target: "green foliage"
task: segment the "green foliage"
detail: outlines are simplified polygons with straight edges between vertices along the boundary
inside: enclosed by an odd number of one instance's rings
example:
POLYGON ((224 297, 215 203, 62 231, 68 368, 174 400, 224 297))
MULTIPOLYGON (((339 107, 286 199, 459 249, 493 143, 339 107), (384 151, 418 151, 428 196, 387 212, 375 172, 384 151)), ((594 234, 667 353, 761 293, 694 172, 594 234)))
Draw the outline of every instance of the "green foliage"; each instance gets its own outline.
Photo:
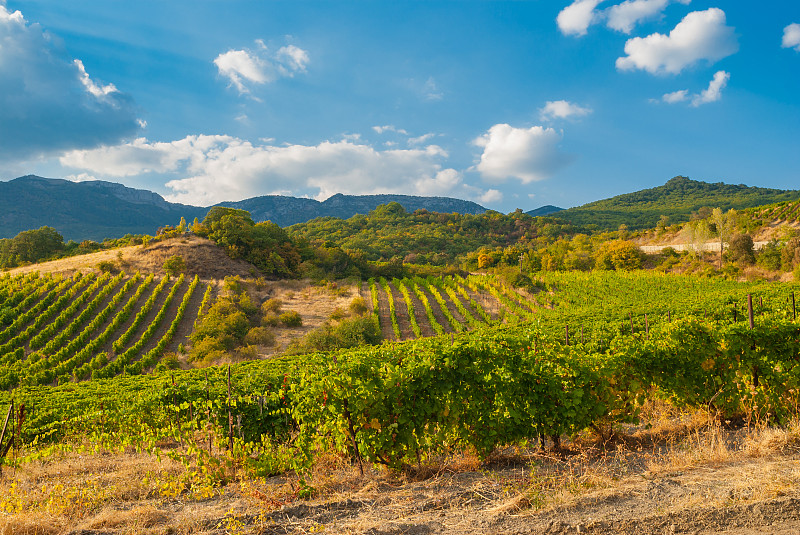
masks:
POLYGON ((731 239, 725 255, 729 261, 744 265, 751 265, 755 262, 754 245, 752 237, 748 234, 735 234, 731 239))
POLYGON ((284 230, 269 221, 256 223, 252 219, 247 211, 219 206, 211 207, 203 221, 198 233, 206 236, 225 249, 229 256, 234 259, 241 258, 253 264, 264 273, 269 275, 287 277, 295 276, 301 260, 300 253, 297 247, 284 230))
POLYGON ((279 319, 282 324, 287 327, 298 327, 302 325, 302 316, 296 311, 285 311, 279 315, 279 319))
POLYGON ((29 230, 21 232, 11 239, 0 239, 0 268, 11 268, 24 264, 36 262, 53 257, 65 249, 62 235, 51 227, 44 226, 36 230, 29 230))
MULTIPOLYGON (((535 218, 519 212, 506 215, 491 211, 481 215, 447 214, 419 211, 409 214, 398 203, 380 206, 366 215, 356 215, 349 219, 321 218, 287 228, 291 236, 299 242, 303 241, 315 248, 319 264, 327 270, 343 273, 355 266, 365 279, 370 276, 382 276, 388 278, 400 278, 404 274, 398 271, 405 258, 409 262, 442 266, 452 262, 459 256, 473 252, 482 247, 506 247, 521 241, 531 241, 543 236, 556 237, 575 233, 574 227, 552 218, 535 218), (386 269, 367 273, 362 259, 380 263, 386 269), (363 258, 355 253, 362 252, 363 258)), ((520 253, 510 253, 516 263, 520 253)))
POLYGON ((165 271, 168 275, 175 276, 186 271, 186 265, 184 260, 182 256, 178 255, 173 255, 164 262, 163 267, 165 271))
POLYGON ((556 214, 558 218, 576 225, 594 225, 598 228, 608 230, 617 230, 620 224, 625 224, 632 230, 656 227, 660 222, 665 225, 664 216, 674 223, 688 222, 694 213, 705 207, 720 207, 723 212, 733 208, 737 210, 782 201, 796 201, 800 196, 800 192, 717 183, 709 183, 692 180, 686 177, 676 176, 661 186, 621 195, 561 211, 556 214))
POLYGON ((633 243, 629 241, 619 240, 612 241, 603 243, 596 257, 596 264, 599 269, 616 270, 630 270, 637 269, 641 267, 643 255, 638 247, 633 243))
POLYGON ((116 264, 112 261, 102 261, 97 264, 98 270, 103 273, 112 273, 117 271, 116 264))

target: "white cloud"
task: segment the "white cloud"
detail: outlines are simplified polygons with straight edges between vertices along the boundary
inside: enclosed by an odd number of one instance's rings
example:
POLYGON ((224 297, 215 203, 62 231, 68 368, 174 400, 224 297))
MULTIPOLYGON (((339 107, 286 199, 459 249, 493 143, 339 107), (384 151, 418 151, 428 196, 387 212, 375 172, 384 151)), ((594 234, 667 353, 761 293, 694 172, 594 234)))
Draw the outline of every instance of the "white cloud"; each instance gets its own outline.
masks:
POLYGON ((325 142, 313 146, 297 145, 276 146, 268 144, 258 145, 235 137, 200 135, 169 142, 149 142, 143 139, 113 147, 71 152, 61 157, 61 165, 101 176, 134 177, 150 174, 163 175, 167 188, 173 192, 166 199, 176 202, 207 205, 226 200, 238 200, 259 195, 291 192, 296 195, 312 195, 320 200, 339 192, 349 194, 402 193, 453 195, 476 198, 483 194, 482 190, 463 183, 461 173, 443 166, 442 162, 449 156, 440 146, 432 145, 417 149, 393 150, 376 150, 370 146, 349 141, 325 142))
POLYGON ((423 144, 437 135, 433 133, 427 133, 417 137, 412 137, 408 139, 408 145, 413 146, 423 144))
POLYGON ((422 89, 423 95, 426 100, 433 101, 437 101, 442 100, 444 95, 437 83, 433 77, 429 77, 423 85, 422 89))
POLYGON ((703 91, 699 94, 694 96, 692 100, 692 106, 697 107, 703 104, 714 102, 720 100, 722 90, 726 87, 730 77, 730 73, 723 71, 717 71, 714 75, 707 89, 703 91))
POLYGON ((372 128, 376 133, 381 134, 385 132, 391 132, 398 133, 404 135, 408 135, 407 131, 403 129, 399 129, 393 125, 386 125, 382 126, 373 126, 372 128))
POLYGON ((624 51, 628 56, 617 58, 616 67, 620 70, 642 69, 653 74, 679 73, 686 67, 703 60, 713 63, 736 52, 738 48, 737 38, 732 27, 726 25, 725 13, 716 7, 703 11, 698 11, 687 14, 679 24, 667 35, 656 33, 643 38, 639 37, 627 40, 624 51))
POLYGON ((503 199, 503 193, 496 189, 488 189, 484 194, 479 197, 480 202, 486 204, 500 203, 503 199))
MULTIPOLYGON (((630 33, 635 25, 641 21, 656 18, 660 16, 671 0, 627 0, 619 4, 611 7, 604 11, 607 18, 607 26, 612 29, 628 34, 630 33)), ((689 4, 691 0, 674 0, 683 4, 689 4)))
POLYGON ((548 101, 542 109, 540 109, 540 116, 542 120, 565 119, 572 117, 580 117, 588 115, 593 111, 589 108, 578 105, 565 100, 560 100, 556 101, 548 101))
POLYGON ((240 94, 245 94, 251 92, 249 86, 253 84, 261 85, 273 82, 281 77, 291 78, 298 73, 306 72, 306 68, 310 60, 307 52, 293 45, 289 45, 279 48, 275 53, 271 53, 267 46, 260 40, 256 40, 257 48, 253 49, 230 50, 217 56, 213 62, 217 67, 219 74, 229 79, 230 83, 237 88, 240 94))
POLYGON ((796 23, 793 23, 785 26, 782 41, 782 48, 793 48, 800 53, 800 24, 796 23))
POLYGON ((86 148, 108 143, 116 143, 135 134, 140 129, 132 99, 118 90, 113 84, 103 84, 92 79, 81 61, 70 56, 56 37, 43 30, 40 25, 28 23, 20 11, 10 11, 0 2, 0 159, 19 161, 29 158, 76 148, 86 148))
POLYGON ((485 180, 493 182, 501 182, 508 178, 518 178, 524 183, 547 179, 569 162, 571 158, 560 151, 559 146, 562 136, 553 129, 536 126, 529 128, 516 128, 506 124, 496 124, 490 128, 488 132, 475 140, 474 144, 484 149, 476 168, 485 180))
POLYGON ((670 104, 682 102, 688 100, 688 90, 684 89, 665 94, 661 100, 666 103, 670 104))
POLYGON ((653 99, 651 102, 662 102, 672 104, 683 102, 691 100, 691 106, 696 107, 708 103, 719 101, 721 97, 722 90, 726 87, 730 77, 730 73, 723 71, 717 71, 714 75, 709 84, 708 88, 699 93, 690 95, 688 90, 685 89, 665 94, 660 100, 653 99))
POLYGON ((605 0, 575 0, 574 2, 560 11, 556 20, 559 30, 565 35, 582 36, 586 35, 588 27, 599 19, 599 13, 594 9, 605 0))

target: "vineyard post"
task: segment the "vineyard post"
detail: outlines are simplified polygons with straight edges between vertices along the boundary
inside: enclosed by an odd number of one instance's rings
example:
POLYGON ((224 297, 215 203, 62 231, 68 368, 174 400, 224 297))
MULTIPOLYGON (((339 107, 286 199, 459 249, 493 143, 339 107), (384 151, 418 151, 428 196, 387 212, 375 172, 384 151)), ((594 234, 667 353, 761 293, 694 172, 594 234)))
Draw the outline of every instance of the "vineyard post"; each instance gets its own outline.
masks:
MULTIPOLYGON (((8 410, 3 427, 2 431, 0 431, 0 474, 2 470, 2 465, 6 455, 10 448, 13 443, 13 436, 7 447, 2 445, 5 439, 5 435, 10 417, 13 413, 14 405, 14 400, 12 399, 11 403, 8 410)), ((13 421, 12 423, 12 434, 13 432, 13 421)))
POLYGON ((752 294, 748 294, 747 298, 748 306, 748 311, 749 327, 750 329, 754 329, 754 318, 753 311, 752 294))
POLYGON ((793 321, 796 320, 796 312, 795 295, 793 291, 791 294, 792 305, 793 317, 793 321))
POLYGON ((671 323, 671 311, 668 310, 668 322, 671 323))
POLYGON ((229 449, 232 454, 233 448, 233 420, 231 410, 231 376, 230 365, 228 365, 227 374, 227 404, 228 418, 229 430, 228 428, 229 449))
POLYGON ((732 309, 733 318, 733 322, 736 323, 737 321, 737 309, 735 304, 734 302, 733 311, 732 309))
POLYGON ((645 322, 646 338, 650 339, 649 338, 649 326, 648 315, 645 313, 644 319, 645 317, 645 322))
POLYGON ((632 312, 629 311, 629 318, 631 334, 635 333, 634 332, 632 317, 632 312))
POLYGON ((569 327, 567 324, 565 327, 565 345, 569 346, 569 327))
MULTIPOLYGON (((209 427, 211 423, 210 400, 208 374, 207 370, 206 369, 205 374, 206 406, 206 415, 209 427)), ((213 434, 209 433, 209 455, 213 456, 212 447, 213 446, 212 435, 213 434)))
POLYGON ((759 299, 759 306, 760 314, 763 314, 763 296, 760 296, 759 299))

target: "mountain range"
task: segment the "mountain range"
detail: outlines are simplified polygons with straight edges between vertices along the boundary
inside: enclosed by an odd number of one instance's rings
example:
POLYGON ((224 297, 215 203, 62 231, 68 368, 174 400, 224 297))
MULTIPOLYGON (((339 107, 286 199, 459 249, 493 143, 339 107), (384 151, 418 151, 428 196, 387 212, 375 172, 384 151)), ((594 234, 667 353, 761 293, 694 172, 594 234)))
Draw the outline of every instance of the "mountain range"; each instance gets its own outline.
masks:
MULTIPOLYGON (((98 240, 121 237, 127 234, 154 234, 158 228, 167 225, 177 225, 182 216, 190 223, 196 217, 202 221, 209 208, 171 203, 154 192, 130 188, 120 184, 103 181, 76 182, 28 175, 5 182, 0 181, 0 238, 10 238, 22 231, 47 226, 53 227, 68 240, 98 240)), ((366 214, 382 203, 397 202, 410 212, 420 209, 436 212, 480 214, 487 210, 474 202, 444 197, 424 197, 401 195, 370 195, 358 196, 337 194, 322 202, 311 199, 280 196, 262 196, 235 202, 226 202, 219 205, 248 210, 255 222, 270 220, 281 226, 287 226, 319 217, 329 216, 348 218, 358 213, 366 214)))

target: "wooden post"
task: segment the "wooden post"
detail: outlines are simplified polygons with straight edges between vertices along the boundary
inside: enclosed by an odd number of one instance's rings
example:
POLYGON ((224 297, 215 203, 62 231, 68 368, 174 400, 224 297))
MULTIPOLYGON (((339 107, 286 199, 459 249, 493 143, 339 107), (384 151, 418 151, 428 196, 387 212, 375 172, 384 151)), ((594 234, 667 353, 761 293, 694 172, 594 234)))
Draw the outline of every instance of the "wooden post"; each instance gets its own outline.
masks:
MULTIPOLYGON (((2 470, 2 465, 4 461, 6 455, 10 448, 13 443, 13 436, 7 447, 3 445, 8 424, 9 420, 12 416, 14 407, 14 403, 13 398, 8 410, 2 430, 0 433, 0 474, 2 470)), ((12 422, 12 434, 13 432, 13 420, 12 422)))
POLYGON ((733 322, 736 323, 737 321, 737 309, 735 305, 735 303, 732 311, 733 315, 733 322))
POLYGON ((671 323, 671 311, 668 310, 668 322, 671 323))
MULTIPOLYGON (((206 415, 209 429, 211 425, 211 420, 209 387, 208 376, 207 370, 205 371, 206 393, 206 415)), ((209 433, 209 439, 208 437, 209 445, 209 455, 213 456, 212 448, 213 446, 213 442, 211 433, 209 433)))
POLYGON ((760 296, 759 299, 759 304, 760 314, 763 314, 763 296, 760 296))
POLYGON ((581 327, 581 344, 585 344, 584 335, 584 329, 582 325, 581 327))
POLYGON ((567 324, 565 327, 565 340, 567 347, 569 344, 569 327, 567 324))
POLYGON ((233 451, 233 419, 230 406, 231 406, 231 379, 230 364, 227 370, 227 404, 228 418, 229 428, 228 432, 229 444, 229 451, 233 451))
POLYGON ((629 317, 631 334, 633 334, 634 333, 632 317, 632 313, 630 311, 629 313, 629 317))
POLYGON ((793 321, 796 320, 796 309, 795 296, 794 292, 791 293, 792 307, 793 317, 793 321))
POLYGON ((649 338, 649 325, 648 316, 649 315, 645 314, 645 323, 646 333, 646 337, 649 338))
POLYGON ((753 311, 752 294, 748 294, 747 298, 748 306, 748 311, 749 327, 750 329, 754 329, 754 318, 753 311))

